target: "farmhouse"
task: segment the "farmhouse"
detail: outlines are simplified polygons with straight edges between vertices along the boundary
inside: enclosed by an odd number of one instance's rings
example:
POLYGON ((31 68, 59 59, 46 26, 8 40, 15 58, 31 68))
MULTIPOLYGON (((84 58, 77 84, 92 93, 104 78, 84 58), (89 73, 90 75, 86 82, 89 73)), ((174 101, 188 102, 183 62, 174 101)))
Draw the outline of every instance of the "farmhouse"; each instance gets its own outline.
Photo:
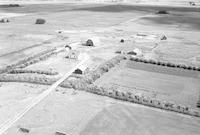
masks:
POLYGON ((73 59, 79 59, 79 55, 80 55, 79 51, 73 50, 68 51, 68 54, 66 56, 66 58, 73 59))

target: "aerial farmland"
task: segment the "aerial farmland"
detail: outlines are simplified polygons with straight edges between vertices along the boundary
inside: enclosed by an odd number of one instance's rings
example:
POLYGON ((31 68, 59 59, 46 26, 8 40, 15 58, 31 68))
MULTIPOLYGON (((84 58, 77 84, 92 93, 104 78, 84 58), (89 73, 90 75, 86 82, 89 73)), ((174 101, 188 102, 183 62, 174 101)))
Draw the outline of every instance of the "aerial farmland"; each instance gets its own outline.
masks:
POLYGON ((200 135, 200 118, 200 13, 200 1, 179 0, 94 0, 88 0, 0 0, 0 135, 21 135, 25 134, 36 135, 155 135, 200 135))

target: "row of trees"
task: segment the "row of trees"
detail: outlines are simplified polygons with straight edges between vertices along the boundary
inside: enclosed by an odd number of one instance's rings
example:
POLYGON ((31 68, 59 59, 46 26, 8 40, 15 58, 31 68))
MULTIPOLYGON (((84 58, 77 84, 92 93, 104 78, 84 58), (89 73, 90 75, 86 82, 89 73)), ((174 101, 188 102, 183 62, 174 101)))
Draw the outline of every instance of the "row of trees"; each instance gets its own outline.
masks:
POLYGON ((57 49, 55 48, 51 48, 53 49, 49 49, 45 51, 39 53, 28 57, 13 64, 7 66, 0 69, 0 74, 3 73, 8 72, 18 67, 23 67, 27 66, 36 62, 39 62, 38 58, 46 55, 50 53, 51 53, 57 49))
POLYGON ((90 84, 92 85, 88 85, 86 89, 85 87, 84 90, 85 90, 92 93, 104 96, 106 96, 120 100, 131 102, 153 107, 162 109, 172 111, 181 113, 193 116, 200 117, 200 114, 198 110, 195 110, 188 107, 182 105, 178 105, 172 102, 160 101, 161 100, 151 99, 152 98, 136 95, 130 92, 124 92, 116 90, 111 90, 106 88, 95 86, 97 85, 90 84))
MULTIPOLYGON (((124 92, 106 88, 100 87, 97 86, 93 84, 93 82, 105 73, 109 71, 109 69, 113 67, 117 64, 122 60, 126 59, 126 57, 122 56, 118 56, 100 65, 96 70, 91 72, 87 74, 82 78, 80 78, 72 80, 68 80, 64 81, 61 85, 61 87, 79 89, 77 90, 82 90, 96 94, 113 98, 125 101, 141 104, 158 108, 177 112, 198 117, 200 117, 200 113, 197 111, 181 105, 177 105, 173 103, 169 102, 165 102, 157 100, 142 96, 136 95, 134 93, 128 92, 124 92)), ((33 83, 50 85, 57 81, 60 78, 52 77, 48 77, 44 75, 38 75, 30 74, 32 75, 18 74, 17 75, 11 74, 1 74, 0 77, 0 81, 28 82, 33 83)))
POLYGON ((38 70, 33 70, 19 69, 15 69, 11 71, 10 70, 9 74, 16 74, 29 73, 43 74, 46 75, 58 75, 58 72, 54 71, 50 71, 38 70))
POLYGON ((44 75, 36 74, 38 75, 34 74, 27 74, 29 75, 25 74, 0 74, 0 81, 3 82, 25 82, 32 83, 41 84, 48 85, 52 84, 58 80, 60 78, 58 77, 52 76, 52 77, 44 75))
POLYGON ((189 70, 200 71, 200 67, 187 66, 187 65, 180 64, 176 64, 168 62, 164 62, 152 60, 148 60, 134 57, 131 57, 130 60, 138 62, 141 62, 151 64, 162 66, 171 67, 175 68, 179 68, 189 70))
POLYGON ((17 68, 24 68, 28 66, 39 62, 47 59, 51 56, 60 52, 54 52, 53 50, 49 52, 36 58, 29 61, 25 62, 22 64, 16 67, 17 68))

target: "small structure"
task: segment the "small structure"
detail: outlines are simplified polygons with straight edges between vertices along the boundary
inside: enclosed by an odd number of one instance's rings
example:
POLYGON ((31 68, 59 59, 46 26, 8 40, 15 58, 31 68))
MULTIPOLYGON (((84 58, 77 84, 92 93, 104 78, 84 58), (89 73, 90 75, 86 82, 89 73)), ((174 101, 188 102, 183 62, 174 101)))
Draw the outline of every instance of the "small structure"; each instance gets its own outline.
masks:
POLYGON ((25 133, 29 133, 31 131, 28 129, 20 127, 19 130, 21 132, 25 133))
POLYGON ((74 71, 74 74, 85 74, 85 73, 88 69, 87 64, 84 64, 82 65, 74 71))
POLYGON ((67 51, 72 50, 72 47, 69 45, 65 45, 65 50, 67 51))
POLYGON ((121 39, 120 42, 123 43, 124 43, 124 39, 121 39))
POLYGON ((8 7, 20 7, 20 5, 18 4, 9 4, 8 7))
POLYGON ((55 131, 55 135, 65 135, 67 134, 63 133, 57 131, 56 133, 55 131))
POLYGON ((1 18, 0 23, 6 23, 11 22, 7 19, 2 19, 1 18))
POLYGON ((75 60, 79 59, 79 57, 80 53, 78 51, 74 50, 70 50, 67 55, 66 58, 73 59, 77 59, 75 60))
POLYGON ((167 40, 167 38, 164 34, 160 39, 161 40, 167 40))
POLYGON ((119 50, 118 50, 114 53, 121 54, 123 52, 119 50))
POLYGON ((82 45, 87 46, 99 46, 100 44, 100 39, 97 37, 90 37, 92 38, 87 38, 87 40, 83 39, 84 40, 80 42, 82 42, 82 45))
POLYGON ((133 55, 137 55, 137 53, 133 51, 130 51, 126 54, 133 55))
POLYGON ((80 67, 76 69, 73 73, 78 74, 84 74, 87 69, 88 69, 86 65, 81 65, 80 67))
POLYGON ((189 1, 190 6, 195 6, 196 5, 195 2, 190 1, 190 3, 189 1))
POLYGON ((197 103, 197 107, 200 108, 200 98, 197 103))
POLYGON ((36 20, 35 24, 45 24, 46 22, 46 20, 44 19, 40 19, 40 18, 36 20))
POLYGON ((138 56, 142 55, 142 51, 140 49, 136 48, 132 51, 130 51, 126 54, 134 55, 138 55, 138 56))
POLYGON ((94 44, 92 40, 90 39, 89 38, 86 42, 86 46, 94 46, 94 44))
POLYGON ((159 10, 159 11, 155 13, 157 14, 169 14, 167 11, 163 10, 159 10))

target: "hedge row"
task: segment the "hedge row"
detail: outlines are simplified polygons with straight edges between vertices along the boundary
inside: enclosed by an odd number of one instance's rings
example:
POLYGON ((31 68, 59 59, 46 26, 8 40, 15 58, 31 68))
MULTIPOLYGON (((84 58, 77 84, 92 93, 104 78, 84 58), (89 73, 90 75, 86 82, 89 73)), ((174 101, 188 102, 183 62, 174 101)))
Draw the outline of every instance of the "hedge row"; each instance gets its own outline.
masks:
POLYGON ((187 65, 180 64, 176 64, 168 62, 163 62, 152 60, 148 60, 140 58, 135 57, 131 57, 130 60, 138 62, 144 62, 142 63, 152 64, 156 65, 169 67, 178 68, 189 70, 200 71, 200 67, 187 66, 187 65))
POLYGON ((40 70, 33 70, 19 69, 15 69, 7 73, 12 74, 16 74, 29 73, 35 73, 39 74, 52 75, 58 75, 58 72, 54 71, 46 71, 42 70, 44 71, 40 70))
POLYGON ((56 52, 52 51, 48 53, 40 56, 36 58, 29 61, 25 62, 22 64, 16 67, 17 68, 24 68, 28 66, 39 62, 45 60, 51 56, 60 52, 56 52))
POLYGON ((147 106, 149 106, 166 110, 172 111, 189 115, 193 116, 200 117, 200 112, 197 110, 192 109, 188 107, 182 105, 178 105, 174 103, 170 102, 162 101, 154 99, 149 98, 142 96, 137 95, 130 92, 123 92, 115 90, 105 89, 107 88, 99 87, 98 86, 91 84, 93 85, 88 85, 81 88, 81 90, 84 90, 88 92, 104 96, 107 96, 116 99, 130 102, 140 104, 147 106))
POLYGON ((82 77, 83 81, 84 81, 89 84, 91 84, 99 78, 105 73, 107 72, 117 64, 119 64, 122 60, 126 59, 126 57, 122 55, 119 55, 103 63, 97 67, 94 71, 90 71, 89 73, 85 74, 83 78, 82 77))
POLYGON ((36 59, 38 57, 44 56, 46 54, 51 53, 57 49, 55 48, 51 48, 53 49, 49 49, 47 50, 42 52, 35 55, 29 56, 29 57, 19 61, 17 63, 9 65, 5 67, 0 69, 0 73, 10 72, 8 71, 15 69, 16 67, 20 67, 20 65, 24 65, 22 64, 27 63, 30 61, 32 61, 33 64, 34 59, 35 61, 36 62, 35 58, 36 59))
POLYGON ((45 75, 39 74, 16 74, 18 75, 12 74, 0 74, 0 82, 23 82, 34 83, 39 84, 50 85, 57 81, 60 78, 58 77, 50 77, 45 75))
MULTIPOLYGON (((109 60, 102 64, 95 70, 86 74, 86 75, 79 77, 75 77, 78 79, 72 80, 67 80, 60 84, 61 87, 70 88, 76 88, 76 89, 85 87, 88 84, 92 84, 96 79, 100 78, 100 77, 103 73, 108 72, 109 69, 113 67, 117 64, 122 60, 126 58, 123 56, 117 56, 110 60, 109 60)), ((41 84, 50 85, 57 81, 59 79, 55 77, 51 77, 40 74, 27 74, 25 73, 32 73, 36 71, 24 70, 13 70, 9 72, 12 74, 0 74, 0 81, 3 82, 23 82, 36 83, 41 84), (19 74, 19 73, 23 73, 24 74, 19 74), (13 74, 16 73, 18 74, 13 74)), ((49 75, 51 73, 45 73, 49 75)), ((70 77, 73 77, 73 73, 72 76, 70 77)), ((42 73, 39 71, 38 71, 38 72, 42 73)))

